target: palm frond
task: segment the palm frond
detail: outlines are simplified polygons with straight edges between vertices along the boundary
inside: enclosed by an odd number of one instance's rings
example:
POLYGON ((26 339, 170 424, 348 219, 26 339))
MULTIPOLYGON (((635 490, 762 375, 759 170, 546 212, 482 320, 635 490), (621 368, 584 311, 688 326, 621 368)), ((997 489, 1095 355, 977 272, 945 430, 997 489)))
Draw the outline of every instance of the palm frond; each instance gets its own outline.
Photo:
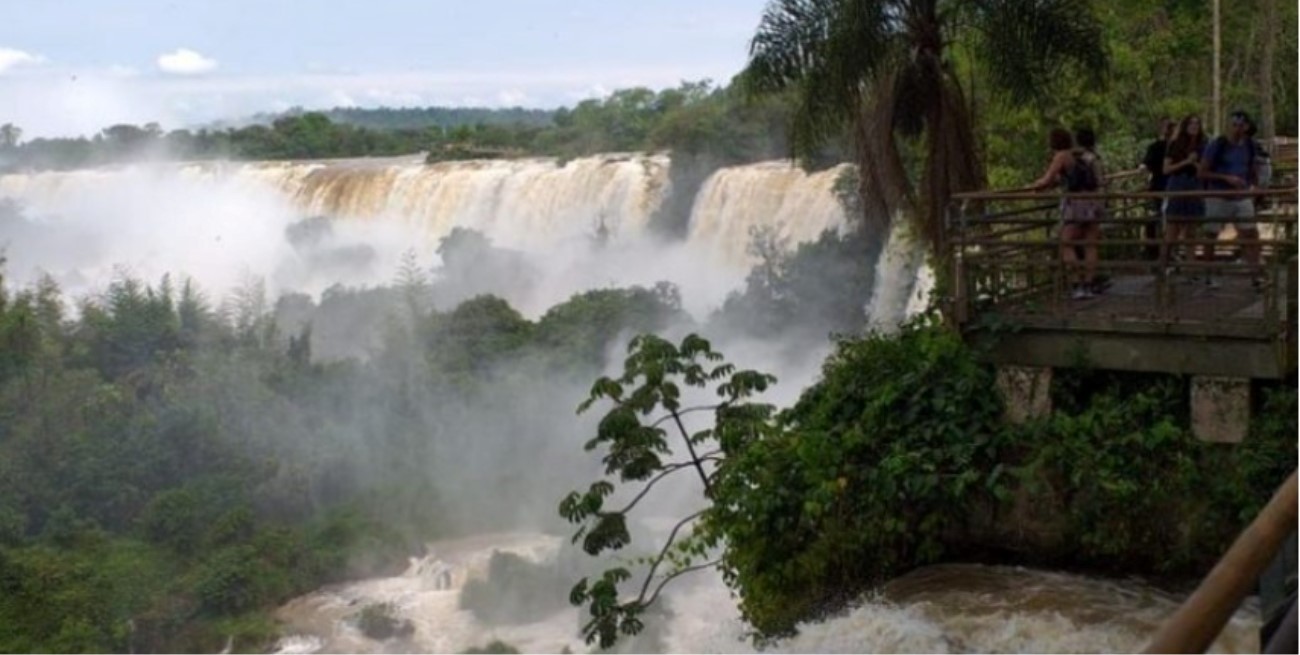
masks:
POLYGON ((977 0, 971 4, 971 24, 979 30, 978 47, 993 86, 1009 95, 1013 102, 1027 102, 1040 98, 1053 88, 1053 82, 1065 68, 1075 68, 1088 83, 1100 86, 1105 84, 1109 61, 1101 26, 1089 0, 977 0))
POLYGON ((897 46, 896 20, 888 2, 883 0, 772 0, 766 9, 750 48, 750 62, 740 78, 750 92, 766 93, 796 88, 799 97, 791 136, 796 154, 807 154, 843 128, 863 102, 863 90, 886 65, 897 46))

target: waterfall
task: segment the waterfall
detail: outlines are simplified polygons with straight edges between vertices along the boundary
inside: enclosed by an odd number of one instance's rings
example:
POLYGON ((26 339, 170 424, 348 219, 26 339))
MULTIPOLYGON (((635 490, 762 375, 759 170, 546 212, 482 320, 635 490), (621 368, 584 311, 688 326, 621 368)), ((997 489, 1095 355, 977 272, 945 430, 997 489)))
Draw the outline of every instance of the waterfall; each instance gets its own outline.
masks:
POLYGON ((394 220, 409 225, 433 240, 458 227, 479 229, 500 245, 525 249, 579 235, 595 233, 603 223, 614 239, 639 236, 667 191, 667 157, 663 155, 598 155, 561 163, 554 159, 483 160, 426 164, 415 158, 400 158, 319 163, 285 162, 228 165, 193 164, 186 167, 187 174, 203 177, 225 173, 270 186, 285 194, 303 214, 358 220, 394 220))
MULTIPOLYGON (((478 229, 502 246, 527 250, 597 232, 603 224, 612 239, 635 240, 643 236, 651 218, 670 192, 666 154, 606 154, 560 162, 554 159, 482 160, 426 164, 414 157, 349 160, 274 162, 198 162, 179 165, 179 176, 189 182, 232 185, 273 190, 301 216, 319 215, 365 222, 388 221, 408 226, 434 241, 458 226, 478 229)), ((742 269, 752 262, 747 252, 753 229, 767 229, 787 247, 816 238, 826 229, 844 229, 848 221, 834 193, 835 182, 848 165, 810 174, 787 162, 768 162, 718 169, 706 180, 692 205, 688 241, 718 262, 742 269)), ((168 164, 143 164, 112 168, 0 175, 0 196, 16 199, 40 214, 65 212, 68 198, 101 193, 131 176, 152 176, 161 181, 178 168, 168 164)))
POLYGON ((877 261, 872 296, 866 307, 869 328, 888 332, 895 329, 908 318, 923 309, 928 301, 928 295, 933 285, 933 273, 925 262, 925 246, 913 233, 910 221, 907 217, 898 214, 892 221, 886 244, 877 261))
POLYGON ((747 253, 753 230, 768 230, 788 249, 801 242, 815 240, 827 229, 845 230, 849 222, 834 192, 835 183, 849 166, 843 165, 809 175, 789 162, 766 162, 757 164, 724 168, 713 173, 700 190, 692 206, 688 241, 706 248, 734 264, 744 266, 752 263, 753 258, 747 253))
MULTIPOLYGON (((540 273, 541 298, 510 298, 531 312, 579 290, 610 284, 650 284, 667 279, 682 287, 688 312, 704 315, 742 282, 755 260, 749 249, 757 232, 788 250, 829 230, 846 230, 850 223, 835 190, 850 164, 809 174, 786 160, 719 168, 706 179, 691 201, 685 243, 666 247, 651 235, 648 224, 670 199, 669 156, 662 154, 602 154, 563 162, 552 158, 424 163, 418 156, 323 161, 154 163, 71 171, 0 175, 0 199, 15 199, 51 225, 68 218, 76 226, 51 228, 66 237, 55 245, 47 231, 38 242, 45 250, 23 249, 24 239, 0 231, 0 248, 11 240, 9 271, 20 282, 38 268, 51 272, 66 289, 82 292, 90 281, 110 278, 113 265, 126 264, 135 274, 154 279, 169 271, 191 273, 204 285, 226 291, 250 275, 268 278, 271 288, 318 292, 332 283, 369 284, 386 280, 403 250, 414 249, 429 259, 439 240, 457 226, 483 231, 497 246, 542 255, 548 269, 540 273), (339 230, 376 251, 367 270, 321 271, 285 245, 281 235, 289 222, 309 216, 327 216, 339 230), (587 247, 598 233, 609 247, 594 263, 587 247)), ((924 304, 913 293, 918 273, 926 280, 920 247, 897 220, 878 261, 874 294, 864 301, 873 324, 887 329, 924 304)))

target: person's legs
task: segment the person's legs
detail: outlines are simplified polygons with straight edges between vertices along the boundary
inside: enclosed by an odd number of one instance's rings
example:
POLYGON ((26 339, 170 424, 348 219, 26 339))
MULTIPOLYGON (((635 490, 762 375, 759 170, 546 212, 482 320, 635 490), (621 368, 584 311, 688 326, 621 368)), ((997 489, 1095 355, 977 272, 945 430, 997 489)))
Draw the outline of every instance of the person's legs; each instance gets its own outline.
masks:
POLYGON ((1183 238, 1186 216, 1168 216, 1166 220, 1162 250, 1162 261, 1166 267, 1173 267, 1183 256, 1183 248, 1179 242, 1183 238))
POLYGON ((1077 298, 1080 287, 1081 277, 1078 252, 1076 252, 1077 242, 1081 239, 1083 232, 1082 226, 1078 223, 1066 222, 1063 227, 1060 234, 1061 246, 1061 257, 1063 264, 1065 281, 1077 298))
MULTIPOLYGON (((1097 282, 1097 267, 1099 259, 1099 242, 1102 233, 1100 223, 1095 221, 1087 224, 1084 228, 1082 238, 1090 242, 1084 246, 1084 272, 1083 279, 1086 284, 1093 285, 1097 282)), ((1092 289, 1095 293, 1098 289, 1092 289)))
MULTIPOLYGON (((1230 201, 1216 198, 1206 198, 1205 203, 1205 213, 1206 221, 1203 226, 1201 238, 1216 242, 1204 246, 1204 253, 1203 260, 1209 262, 1215 261, 1217 257, 1217 242, 1225 220, 1231 220, 1234 210, 1230 201)), ((1217 287, 1218 283, 1214 279, 1211 268, 1205 270, 1205 281, 1207 286, 1217 287)))
POLYGON ((1243 256, 1247 263, 1254 267, 1258 268, 1261 262, 1261 249, 1259 243, 1259 233, 1257 225, 1254 221, 1255 215, 1254 201, 1248 198, 1239 200, 1233 202, 1233 218, 1238 240, 1241 244, 1243 256))
POLYGON ((1160 225, 1163 212, 1161 199, 1153 199, 1150 204, 1150 209, 1154 217, 1143 225, 1142 231, 1144 244, 1143 249, 1144 257, 1153 261, 1158 261, 1161 256, 1161 249, 1160 225))

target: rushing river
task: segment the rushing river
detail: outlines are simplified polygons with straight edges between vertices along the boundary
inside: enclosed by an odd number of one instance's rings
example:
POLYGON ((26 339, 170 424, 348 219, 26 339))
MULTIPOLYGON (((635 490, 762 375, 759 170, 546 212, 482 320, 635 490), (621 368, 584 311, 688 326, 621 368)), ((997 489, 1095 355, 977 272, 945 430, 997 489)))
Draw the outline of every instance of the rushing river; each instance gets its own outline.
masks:
MULTIPOLYGON (((21 202, 28 218, 0 223, 0 246, 9 245, 7 272, 27 281, 46 271, 67 289, 81 291, 113 276, 119 264, 152 280, 167 272, 188 272, 221 294, 249 274, 268 278, 275 288, 308 289, 338 282, 364 284, 391 279, 398 253, 410 248, 429 258, 436 243, 456 227, 474 228, 504 247, 519 249, 554 265, 540 269, 537 297, 510 300, 534 316, 575 291, 616 284, 651 284, 665 278, 680 286, 686 308, 703 317, 741 284, 754 259, 747 249, 753 232, 764 231, 789 247, 846 226, 847 218, 834 193, 846 166, 809 174, 780 161, 725 168, 713 172, 686 203, 690 213, 679 242, 667 243, 649 227, 672 193, 669 159, 662 155, 629 154, 588 157, 567 162, 543 159, 429 164, 410 158, 335 162, 203 163, 0 176, 0 198, 21 202), (334 218, 341 252, 356 254, 355 242, 374 250, 376 262, 325 267, 284 241, 286 228, 308 214, 334 218), (586 254, 585 242, 596 230, 607 233, 610 246, 596 255, 586 254)), ((791 652, 1101 652, 1138 650, 1181 598, 1135 581, 1106 581, 1051 572, 968 564, 923 568, 885 586, 877 595, 771 648, 791 652)), ((533 652, 585 652, 578 610, 559 602, 527 622, 484 624, 461 605, 464 585, 485 577, 494 551, 513 553, 542 567, 564 558, 561 538, 515 533, 435 543, 401 575, 329 587, 290 601, 276 612, 287 634, 278 644, 281 652, 460 652, 497 639, 533 652), (383 603, 411 630, 404 636, 383 641, 366 638, 356 620, 363 607, 383 603)), ((667 615, 649 620, 656 635, 636 646, 672 652, 752 652, 734 601, 718 579, 702 574, 680 583, 666 599, 667 615)), ((934 279, 898 220, 876 263, 875 291, 862 305, 875 326, 887 328, 923 308, 934 279)), ((1241 611, 1215 646, 1223 652, 1257 650, 1257 611, 1241 611)), ((781 373, 788 400, 813 376, 781 373)), ((771 344, 758 344, 752 354, 757 360, 771 344)))
MULTIPOLYGON (((1182 598, 1135 581, 1116 581, 1013 567, 952 564, 924 568, 889 583, 879 593, 836 617, 803 627, 799 636, 769 647, 768 652, 901 652, 934 653, 978 652, 1069 653, 1137 651, 1182 598)), ((540 563, 552 562, 566 541, 541 535, 507 534, 430 544, 430 555, 416 560, 402 576, 366 580, 324 589, 293 600, 276 612, 288 635, 279 642, 280 652, 361 653, 400 652, 461 652, 499 639, 525 652, 589 652, 578 632, 579 610, 566 607, 541 620, 513 625, 485 625, 460 606, 460 592, 467 581, 486 575, 488 561, 496 549, 540 563), (390 602, 397 617, 408 620, 415 630, 409 636, 380 641, 365 637, 355 619, 363 606, 390 602)), ((718 579, 702 574, 670 595, 658 647, 667 652, 753 652, 732 598, 718 579)), ((1212 652, 1257 652, 1259 620, 1253 606, 1241 610, 1216 642, 1212 652)))

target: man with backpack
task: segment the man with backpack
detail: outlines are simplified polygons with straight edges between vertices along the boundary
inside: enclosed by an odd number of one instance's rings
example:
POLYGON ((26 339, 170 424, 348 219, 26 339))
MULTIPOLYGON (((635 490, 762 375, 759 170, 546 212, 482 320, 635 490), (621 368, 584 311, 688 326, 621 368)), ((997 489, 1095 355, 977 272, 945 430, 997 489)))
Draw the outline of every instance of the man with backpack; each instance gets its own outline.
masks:
MULTIPOLYGON (((1208 145, 1199 165, 1198 176, 1210 191, 1248 190, 1255 187, 1257 182, 1255 167, 1256 149, 1254 142, 1246 136, 1251 120, 1245 112, 1238 111, 1231 114, 1227 133, 1216 138, 1208 145)), ((1257 269, 1251 284, 1257 288, 1264 283, 1259 271, 1260 259, 1259 235, 1255 220, 1255 203, 1251 197, 1213 196, 1205 198, 1206 231, 1216 236, 1226 222, 1233 222, 1246 262, 1257 269)))
MULTIPOLYGON (((1148 192, 1160 192, 1165 191, 1168 179, 1163 167, 1168 142, 1172 139, 1176 123, 1170 117, 1161 117, 1158 122, 1156 139, 1148 145, 1140 167, 1149 174, 1149 182, 1147 188, 1148 192)), ((1160 219, 1164 209, 1164 201, 1159 198, 1153 198, 1149 206, 1154 218, 1143 225, 1143 237, 1149 244, 1143 248, 1144 258, 1151 260, 1158 260, 1160 249, 1160 219)))

